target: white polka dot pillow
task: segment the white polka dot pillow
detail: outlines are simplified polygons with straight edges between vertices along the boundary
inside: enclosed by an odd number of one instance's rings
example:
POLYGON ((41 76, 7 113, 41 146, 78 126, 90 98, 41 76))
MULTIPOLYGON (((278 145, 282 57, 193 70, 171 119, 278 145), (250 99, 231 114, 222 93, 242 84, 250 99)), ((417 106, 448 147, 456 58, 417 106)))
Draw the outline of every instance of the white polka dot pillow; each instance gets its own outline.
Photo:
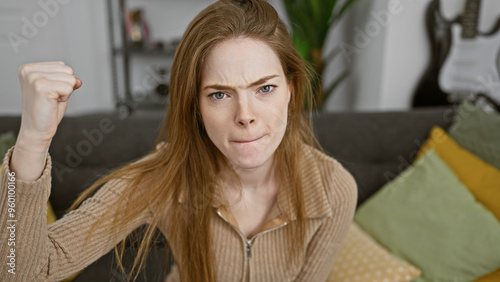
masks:
POLYGON ((422 274, 420 270, 390 253, 365 233, 353 222, 350 227, 345 241, 337 257, 327 280, 327 282, 344 282, 367 281, 374 282, 378 281, 383 282, 390 282, 411 281, 422 274))

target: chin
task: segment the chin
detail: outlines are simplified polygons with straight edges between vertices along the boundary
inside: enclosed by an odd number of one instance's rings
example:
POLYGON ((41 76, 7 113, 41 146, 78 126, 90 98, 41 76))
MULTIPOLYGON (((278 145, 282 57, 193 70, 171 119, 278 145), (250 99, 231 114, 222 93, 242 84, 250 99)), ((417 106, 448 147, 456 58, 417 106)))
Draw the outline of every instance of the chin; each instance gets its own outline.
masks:
POLYGON ((247 158, 244 157, 233 160, 229 160, 232 166, 237 169, 253 169, 258 168, 264 165, 269 161, 271 160, 271 156, 263 158, 262 157, 258 158, 247 157, 247 158))

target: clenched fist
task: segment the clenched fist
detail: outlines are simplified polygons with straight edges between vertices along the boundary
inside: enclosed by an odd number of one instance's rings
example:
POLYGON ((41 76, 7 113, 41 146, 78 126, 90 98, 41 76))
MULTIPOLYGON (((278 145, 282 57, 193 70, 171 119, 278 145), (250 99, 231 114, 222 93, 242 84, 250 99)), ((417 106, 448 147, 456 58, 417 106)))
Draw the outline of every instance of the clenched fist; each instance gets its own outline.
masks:
POLYGON ((29 138, 31 142, 41 144, 50 143, 56 132, 58 126, 63 117, 67 107, 68 100, 73 91, 79 88, 82 84, 81 80, 74 75, 72 68, 59 61, 51 62, 30 63, 21 66, 18 71, 22 92, 22 118, 19 136, 29 138))
POLYGON ((33 181, 39 178, 46 164, 47 155, 50 144, 56 132, 58 126, 63 117, 67 107, 68 100, 73 91, 79 88, 82 84, 81 80, 73 75, 73 69, 61 62, 42 62, 22 65, 18 71, 22 92, 22 110, 21 125, 12 156, 10 167, 11 171, 16 173, 17 179, 28 181, 33 181))

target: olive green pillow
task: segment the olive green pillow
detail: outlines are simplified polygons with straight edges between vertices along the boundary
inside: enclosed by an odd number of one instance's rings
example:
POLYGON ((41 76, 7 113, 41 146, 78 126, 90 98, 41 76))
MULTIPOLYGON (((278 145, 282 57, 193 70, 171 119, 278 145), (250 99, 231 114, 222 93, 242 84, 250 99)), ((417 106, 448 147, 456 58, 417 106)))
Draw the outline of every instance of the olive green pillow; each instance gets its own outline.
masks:
POLYGON ((359 207, 355 215, 355 220, 359 226, 394 254, 422 270, 422 276, 414 281, 471 281, 500 268, 500 224, 492 213, 474 199, 473 195, 469 191, 433 150, 429 150, 422 158, 385 186, 359 207))
POLYGON ((488 113, 477 107, 467 101, 466 101, 461 104, 455 117, 454 121, 448 131, 450 135, 460 146, 466 149, 485 161, 500 169, 500 115, 497 113, 488 113))

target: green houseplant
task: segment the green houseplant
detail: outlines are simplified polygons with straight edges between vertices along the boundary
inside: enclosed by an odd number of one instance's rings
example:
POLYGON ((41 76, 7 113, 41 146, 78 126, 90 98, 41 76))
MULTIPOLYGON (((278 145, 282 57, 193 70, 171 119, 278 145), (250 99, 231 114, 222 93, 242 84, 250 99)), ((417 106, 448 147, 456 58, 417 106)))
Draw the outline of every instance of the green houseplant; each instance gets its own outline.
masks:
POLYGON ((356 0, 283 0, 284 5, 291 24, 291 29, 292 37, 295 47, 304 59, 311 64, 318 76, 313 80, 314 106, 315 110, 321 110, 324 106, 325 101, 334 91, 337 86, 347 75, 347 71, 345 71, 335 78, 331 84, 323 89, 322 86, 323 76, 326 65, 330 62, 340 53, 336 46, 329 54, 324 55, 324 47, 326 38, 331 27, 335 25, 341 18, 345 12, 356 0))

